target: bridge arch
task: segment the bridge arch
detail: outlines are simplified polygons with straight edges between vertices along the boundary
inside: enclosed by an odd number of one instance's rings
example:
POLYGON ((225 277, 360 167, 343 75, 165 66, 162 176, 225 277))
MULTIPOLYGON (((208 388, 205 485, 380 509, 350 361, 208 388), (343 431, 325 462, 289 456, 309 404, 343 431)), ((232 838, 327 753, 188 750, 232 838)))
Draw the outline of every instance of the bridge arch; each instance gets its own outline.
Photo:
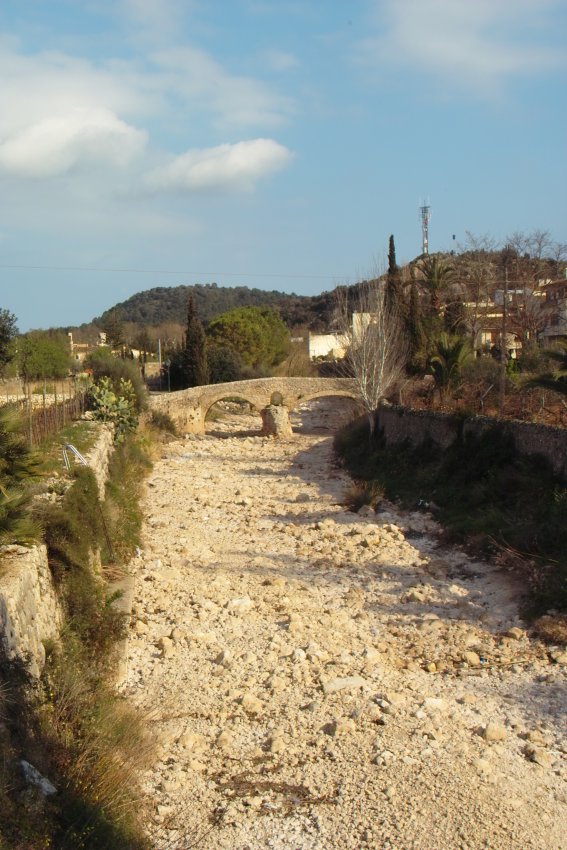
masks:
POLYGON ((211 408, 217 403, 222 401, 237 400, 249 404, 255 412, 259 413, 257 400, 253 401, 251 397, 247 397, 247 395, 237 390, 233 392, 226 391, 210 398, 208 397, 201 402, 201 407, 203 420, 206 420, 207 415, 211 408))
POLYGON ((296 411, 301 404, 304 404, 319 398, 328 398, 337 397, 348 398, 356 403, 360 403, 360 398, 352 391, 329 388, 305 394, 297 397, 293 404, 288 405, 290 412, 296 411))

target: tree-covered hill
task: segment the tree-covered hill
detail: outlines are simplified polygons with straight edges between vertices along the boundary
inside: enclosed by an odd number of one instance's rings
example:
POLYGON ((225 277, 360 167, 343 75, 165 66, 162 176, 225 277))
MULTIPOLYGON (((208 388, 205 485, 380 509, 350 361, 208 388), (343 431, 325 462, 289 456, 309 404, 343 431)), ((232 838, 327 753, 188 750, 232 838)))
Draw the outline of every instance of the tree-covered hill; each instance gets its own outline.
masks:
POLYGON ((188 286, 158 287, 135 294, 125 301, 115 305, 100 316, 94 319, 95 324, 103 326, 111 312, 122 322, 130 322, 145 326, 153 326, 168 322, 183 322, 185 316, 189 295, 192 295, 198 314, 204 324, 220 314, 237 307, 267 307, 277 310, 288 327, 307 326, 314 330, 322 330, 328 326, 334 306, 331 292, 315 296, 301 296, 274 291, 267 291, 244 286, 232 287, 222 287, 213 283, 188 286))

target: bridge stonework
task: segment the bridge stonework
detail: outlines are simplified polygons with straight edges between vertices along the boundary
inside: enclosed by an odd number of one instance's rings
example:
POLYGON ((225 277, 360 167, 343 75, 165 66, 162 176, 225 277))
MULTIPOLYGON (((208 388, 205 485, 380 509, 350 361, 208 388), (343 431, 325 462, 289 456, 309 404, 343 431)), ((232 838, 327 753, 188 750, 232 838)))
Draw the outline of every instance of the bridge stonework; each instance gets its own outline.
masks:
POLYGON ((201 386, 170 393, 161 393, 150 397, 150 408, 168 414, 180 429, 186 433, 204 433, 206 413, 215 402, 228 398, 236 398, 248 402, 259 412, 272 402, 281 403, 291 412, 300 404, 319 397, 339 396, 357 399, 355 384, 352 379, 335 378, 271 377, 201 386))

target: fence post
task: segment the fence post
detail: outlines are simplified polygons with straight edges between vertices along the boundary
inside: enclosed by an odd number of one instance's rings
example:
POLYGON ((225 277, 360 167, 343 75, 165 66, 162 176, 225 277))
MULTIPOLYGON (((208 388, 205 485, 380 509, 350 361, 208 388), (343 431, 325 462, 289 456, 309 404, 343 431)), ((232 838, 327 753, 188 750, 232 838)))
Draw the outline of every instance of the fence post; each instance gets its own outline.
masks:
POLYGON ((32 415, 31 392, 31 385, 28 381, 27 388, 27 397, 28 417, 29 439, 29 444, 31 448, 33 445, 33 432, 32 415))

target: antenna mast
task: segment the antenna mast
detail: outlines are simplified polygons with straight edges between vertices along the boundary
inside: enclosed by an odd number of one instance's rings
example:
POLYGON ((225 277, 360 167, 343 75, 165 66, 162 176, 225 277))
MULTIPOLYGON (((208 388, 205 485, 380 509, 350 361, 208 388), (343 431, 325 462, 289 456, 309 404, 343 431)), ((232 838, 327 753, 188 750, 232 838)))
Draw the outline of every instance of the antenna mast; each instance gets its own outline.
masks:
POLYGON ((420 215, 422 227, 422 252, 424 255, 428 255, 428 226, 431 215, 430 204, 425 204, 420 207, 420 215))

